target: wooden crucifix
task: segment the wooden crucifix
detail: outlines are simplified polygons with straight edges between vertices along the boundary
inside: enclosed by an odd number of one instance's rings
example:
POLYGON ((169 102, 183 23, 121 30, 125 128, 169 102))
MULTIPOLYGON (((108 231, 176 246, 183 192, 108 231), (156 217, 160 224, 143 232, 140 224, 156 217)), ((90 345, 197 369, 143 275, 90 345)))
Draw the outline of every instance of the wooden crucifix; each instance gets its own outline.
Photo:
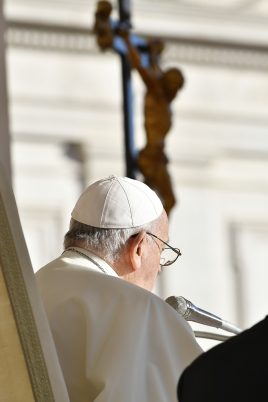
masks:
POLYGON ((122 63, 124 112, 124 121, 126 156, 127 176, 134 178, 138 169, 143 174, 145 183, 157 192, 163 202, 167 215, 176 203, 170 177, 167 169, 168 159, 164 151, 166 136, 171 127, 171 103, 174 99, 178 91, 183 85, 184 81, 181 71, 176 68, 171 68, 164 71, 159 67, 159 59, 164 47, 163 42, 158 40, 146 40, 139 37, 130 32, 131 28, 129 4, 126 0, 119 0, 119 10, 120 18, 118 22, 111 21, 112 5, 107 1, 99 1, 97 5, 95 24, 94 28, 99 46, 104 50, 112 47, 120 54, 122 63), (146 145, 139 153, 134 150, 134 140, 132 106, 131 68, 136 69, 144 83, 146 88, 144 100, 144 124, 146 135, 146 145))

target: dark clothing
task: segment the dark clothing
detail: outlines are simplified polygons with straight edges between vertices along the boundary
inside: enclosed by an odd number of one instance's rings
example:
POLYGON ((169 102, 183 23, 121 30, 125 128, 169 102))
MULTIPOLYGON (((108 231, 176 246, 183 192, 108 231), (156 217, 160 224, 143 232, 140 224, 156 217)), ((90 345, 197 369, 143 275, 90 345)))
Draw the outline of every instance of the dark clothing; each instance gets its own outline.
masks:
POLYGON ((187 367, 180 378, 178 386, 178 402, 268 402, 268 315, 266 318, 247 330, 214 347, 200 356, 187 367))

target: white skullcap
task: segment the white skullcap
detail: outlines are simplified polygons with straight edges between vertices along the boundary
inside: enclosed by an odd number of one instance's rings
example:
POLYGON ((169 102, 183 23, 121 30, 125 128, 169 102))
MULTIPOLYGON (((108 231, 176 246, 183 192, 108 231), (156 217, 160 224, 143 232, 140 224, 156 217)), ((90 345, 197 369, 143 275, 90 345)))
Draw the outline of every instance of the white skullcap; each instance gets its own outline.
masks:
POLYGON ((163 210, 163 206, 158 196, 146 185, 142 182, 125 177, 111 176, 108 178, 97 181, 89 186, 82 194, 78 200, 71 214, 72 218, 81 223, 100 228, 132 228, 146 224, 158 218, 161 214, 163 210))

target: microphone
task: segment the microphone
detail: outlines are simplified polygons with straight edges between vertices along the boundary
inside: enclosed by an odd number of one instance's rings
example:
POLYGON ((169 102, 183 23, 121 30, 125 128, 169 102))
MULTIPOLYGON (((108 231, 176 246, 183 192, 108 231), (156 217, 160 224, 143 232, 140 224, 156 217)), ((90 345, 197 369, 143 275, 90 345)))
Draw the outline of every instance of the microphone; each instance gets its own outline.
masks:
POLYGON ((218 328, 236 334, 240 333, 241 329, 215 315, 195 306, 193 303, 181 296, 177 297, 178 296, 169 296, 165 301, 179 313, 182 317, 188 321, 191 321, 205 325, 218 328))

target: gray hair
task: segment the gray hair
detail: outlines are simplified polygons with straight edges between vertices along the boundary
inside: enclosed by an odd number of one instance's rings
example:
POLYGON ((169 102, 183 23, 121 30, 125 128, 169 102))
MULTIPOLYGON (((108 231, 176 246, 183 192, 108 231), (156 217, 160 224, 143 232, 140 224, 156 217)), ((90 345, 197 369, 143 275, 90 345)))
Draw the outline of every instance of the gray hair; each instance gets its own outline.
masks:
POLYGON ((98 228, 81 223, 71 218, 69 229, 64 238, 64 248, 66 249, 70 247, 80 247, 95 253, 111 263, 115 262, 119 257, 122 250, 128 241, 130 237, 142 231, 154 232, 159 223, 159 219, 153 221, 148 224, 130 229, 110 229, 98 228))

